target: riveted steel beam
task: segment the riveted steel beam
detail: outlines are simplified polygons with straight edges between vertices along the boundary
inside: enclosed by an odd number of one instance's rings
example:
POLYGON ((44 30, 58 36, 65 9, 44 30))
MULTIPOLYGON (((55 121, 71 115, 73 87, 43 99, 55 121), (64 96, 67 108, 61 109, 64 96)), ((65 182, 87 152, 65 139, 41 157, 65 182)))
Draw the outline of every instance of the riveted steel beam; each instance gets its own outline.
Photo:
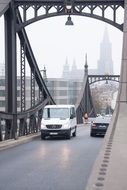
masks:
POLYGON ((21 42, 20 44, 21 50, 20 48, 21 52, 20 50, 21 61, 20 59, 21 63, 21 112, 24 111, 25 111, 25 98, 26 100, 25 96, 26 98, 25 94, 26 96, 25 89, 26 91, 25 78, 26 73, 25 70, 26 72, 25 62, 26 48, 25 42, 21 42))
POLYGON ((84 77, 82 89, 81 90, 80 95, 77 100, 76 105, 77 121, 79 123, 83 123, 83 118, 85 113, 87 113, 89 117, 95 117, 96 115, 96 113, 92 99, 91 92, 90 93, 90 88, 88 80, 88 75, 87 75, 84 77))
POLYGON ((31 71, 31 107, 34 107, 35 105, 35 70, 31 71))
MULTIPOLYGON (((5 16, 5 73, 6 79, 5 77, 6 83, 5 81, 6 87, 6 111, 16 116, 17 112, 17 74, 16 49, 16 30, 15 26, 16 20, 16 16, 15 14, 13 2, 12 2, 8 10, 6 11, 5 16)), ((9 124, 9 126, 7 130, 10 129, 10 133, 9 135, 8 131, 6 133, 6 137, 13 138, 15 135, 16 130, 17 126, 17 122, 16 117, 13 117, 13 122, 12 120, 13 125, 9 124), (12 127, 14 128, 11 128, 12 127)), ((8 120, 7 123, 9 123, 8 120)))
POLYGON ((96 0, 97 1, 91 0, 82 0, 73 1, 75 0, 67 1, 69 0, 61 1, 52 1, 54 0, 46 1, 41 0, 39 1, 17 1, 19 0, 15 1, 15 5, 16 9, 18 9, 22 10, 23 15, 22 18, 22 22, 17 24, 17 31, 26 26, 30 24, 39 20, 44 19, 50 17, 64 15, 76 15, 89 17, 101 20, 102 21, 106 22, 116 27, 122 31, 123 29, 123 23, 119 23, 116 18, 120 8, 123 8, 124 10, 124 1, 120 0, 108 1, 100 0, 102 1, 96 0), (108 19, 110 18, 106 17, 106 12, 108 8, 110 8, 112 12, 112 18, 108 19), (30 7, 33 12, 33 17, 29 19, 27 17, 30 7), (71 3, 71 8, 69 9, 67 8, 68 2, 71 3), (101 14, 99 12, 97 15, 97 11, 95 10, 100 10, 101 14), (39 11, 42 10, 44 11, 39 11))
POLYGON ((96 82, 103 81, 112 81, 119 82, 120 78, 120 75, 88 75, 88 77, 89 85, 90 85, 96 82))

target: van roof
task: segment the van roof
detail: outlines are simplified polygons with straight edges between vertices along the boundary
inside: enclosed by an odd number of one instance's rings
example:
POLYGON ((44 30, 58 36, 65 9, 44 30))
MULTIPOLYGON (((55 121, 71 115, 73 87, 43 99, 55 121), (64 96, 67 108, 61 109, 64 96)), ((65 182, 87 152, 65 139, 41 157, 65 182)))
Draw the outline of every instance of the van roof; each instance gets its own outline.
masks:
POLYGON ((68 108, 75 107, 75 105, 69 105, 71 104, 67 105, 61 105, 63 104, 59 105, 46 105, 45 108, 68 108))

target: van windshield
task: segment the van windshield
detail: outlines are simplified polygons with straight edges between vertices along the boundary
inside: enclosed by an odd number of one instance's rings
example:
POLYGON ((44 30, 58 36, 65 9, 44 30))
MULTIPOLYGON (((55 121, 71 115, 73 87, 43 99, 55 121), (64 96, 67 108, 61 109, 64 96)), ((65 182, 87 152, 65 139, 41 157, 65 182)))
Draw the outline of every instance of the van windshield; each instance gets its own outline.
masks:
POLYGON ((61 118, 66 119, 64 118, 69 118, 69 109, 67 108, 45 108, 43 113, 43 117, 44 119, 53 118, 61 118))

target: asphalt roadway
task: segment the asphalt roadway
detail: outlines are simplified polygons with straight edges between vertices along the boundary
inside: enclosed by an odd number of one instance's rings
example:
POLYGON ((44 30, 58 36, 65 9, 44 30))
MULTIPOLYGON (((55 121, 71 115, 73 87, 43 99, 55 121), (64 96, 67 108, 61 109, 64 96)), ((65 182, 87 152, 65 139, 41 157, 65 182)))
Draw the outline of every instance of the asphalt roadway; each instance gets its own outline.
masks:
POLYGON ((6 146, 0 144, 0 190, 54 190, 84 190, 95 160, 100 149, 102 144, 103 138, 97 137, 90 137, 90 130, 89 125, 83 125, 79 127, 78 126, 77 137, 73 137, 69 140, 62 138, 50 138, 46 140, 41 140, 37 134, 34 138, 32 136, 25 140, 18 140, 13 143, 9 146, 9 140, 6 146))

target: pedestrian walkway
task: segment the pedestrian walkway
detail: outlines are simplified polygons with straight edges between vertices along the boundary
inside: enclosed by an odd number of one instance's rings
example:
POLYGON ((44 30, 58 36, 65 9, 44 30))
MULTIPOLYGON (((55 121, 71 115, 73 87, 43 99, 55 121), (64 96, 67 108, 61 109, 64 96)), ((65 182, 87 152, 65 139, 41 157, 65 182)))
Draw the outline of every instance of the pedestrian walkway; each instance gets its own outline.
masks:
POLYGON ((110 124, 110 125, 106 134, 99 154, 96 160, 86 187, 85 190, 126 190, 127 188, 127 136, 127 126, 126 128, 127 122, 127 105, 126 101, 124 104, 123 102, 118 105, 115 110, 110 124))

